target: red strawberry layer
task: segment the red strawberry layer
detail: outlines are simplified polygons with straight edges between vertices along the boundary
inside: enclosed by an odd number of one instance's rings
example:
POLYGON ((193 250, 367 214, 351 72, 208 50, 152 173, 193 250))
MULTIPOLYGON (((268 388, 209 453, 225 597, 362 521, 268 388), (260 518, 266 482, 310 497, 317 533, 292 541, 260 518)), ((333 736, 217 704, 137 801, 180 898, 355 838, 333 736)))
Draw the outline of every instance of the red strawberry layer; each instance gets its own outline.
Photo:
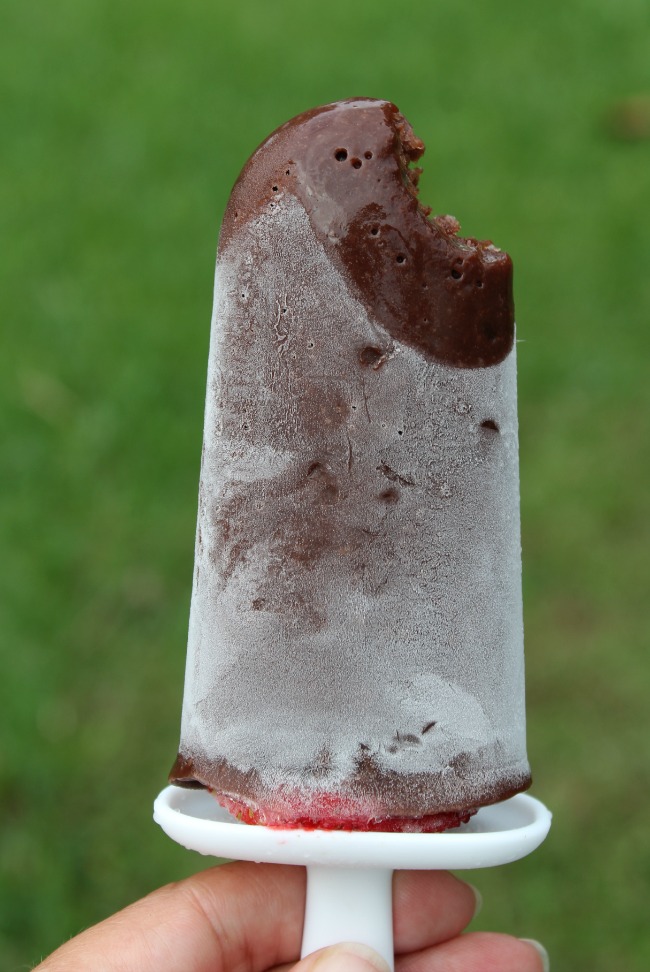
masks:
POLYGON ((211 791, 217 800, 230 814, 243 823, 282 829, 302 829, 345 830, 367 832, 390 832, 437 833, 456 827, 465 822, 476 812, 476 808, 465 811, 444 812, 417 817, 369 817, 358 809, 342 808, 339 799, 322 797, 319 801, 319 806, 291 816, 281 812, 257 807, 253 808, 242 802, 211 791), (330 802, 332 807, 323 806, 330 802))

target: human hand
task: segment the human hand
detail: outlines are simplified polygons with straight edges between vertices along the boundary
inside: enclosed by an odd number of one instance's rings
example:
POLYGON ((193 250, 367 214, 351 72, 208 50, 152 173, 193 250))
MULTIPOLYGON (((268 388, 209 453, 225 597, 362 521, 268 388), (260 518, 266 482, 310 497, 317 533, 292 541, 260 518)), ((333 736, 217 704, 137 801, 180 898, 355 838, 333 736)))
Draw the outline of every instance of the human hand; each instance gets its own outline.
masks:
MULTIPOLYGON (((250 972, 387 972, 384 960, 367 946, 351 943, 326 948, 299 961, 305 898, 305 870, 299 867, 238 862, 210 868, 187 879, 159 889, 66 943, 37 967, 36 972, 250 972)), ((545 972, 549 968, 535 943, 500 934, 481 932, 460 934, 474 917, 477 901, 473 889, 447 872, 397 871, 394 879, 394 929, 397 972, 545 972)))

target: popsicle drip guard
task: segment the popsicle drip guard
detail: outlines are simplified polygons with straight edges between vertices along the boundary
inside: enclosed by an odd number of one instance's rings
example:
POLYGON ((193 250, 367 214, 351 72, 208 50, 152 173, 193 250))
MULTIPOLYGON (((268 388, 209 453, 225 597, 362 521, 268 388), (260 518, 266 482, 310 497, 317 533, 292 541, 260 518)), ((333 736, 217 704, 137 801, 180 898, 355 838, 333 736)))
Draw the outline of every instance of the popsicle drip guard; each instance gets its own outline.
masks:
POLYGON ((396 869, 473 869, 507 864, 528 855, 543 842, 551 825, 551 813, 539 800, 521 793, 501 803, 482 808, 466 825, 442 834, 428 834, 303 830, 283 830, 243 824, 228 814, 207 791, 186 789, 172 785, 165 788, 154 802, 154 819, 166 834, 186 848, 210 856, 259 862, 307 866, 308 881, 302 949, 303 957, 320 948, 346 940, 360 941, 378 950, 393 969, 392 910, 392 872, 396 869))

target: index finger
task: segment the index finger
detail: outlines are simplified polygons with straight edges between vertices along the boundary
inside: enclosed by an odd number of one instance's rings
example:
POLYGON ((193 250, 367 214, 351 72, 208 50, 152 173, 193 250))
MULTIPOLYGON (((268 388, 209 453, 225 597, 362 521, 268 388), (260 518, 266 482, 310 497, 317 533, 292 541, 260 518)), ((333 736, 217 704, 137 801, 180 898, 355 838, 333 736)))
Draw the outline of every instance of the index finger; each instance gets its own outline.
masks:
POLYGON ((304 867, 237 862, 215 866, 181 881, 164 886, 66 943, 41 964, 34 972, 103 972, 260 972, 275 965, 293 961, 299 956, 306 883, 304 867))

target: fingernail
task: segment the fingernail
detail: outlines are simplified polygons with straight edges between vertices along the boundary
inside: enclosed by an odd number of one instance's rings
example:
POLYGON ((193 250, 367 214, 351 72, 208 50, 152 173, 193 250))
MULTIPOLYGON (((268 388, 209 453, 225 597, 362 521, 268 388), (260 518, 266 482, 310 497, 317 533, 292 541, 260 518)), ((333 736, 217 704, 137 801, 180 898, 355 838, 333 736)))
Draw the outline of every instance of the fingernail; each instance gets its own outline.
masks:
POLYGON ((313 966, 319 972, 390 972, 390 967, 384 958, 373 949, 364 944, 355 942, 345 942, 323 949, 318 956, 313 966))
POLYGON ((478 916, 482 909, 483 903, 483 897, 481 893, 477 887, 470 883, 466 882, 468 886, 472 891, 474 895, 475 899, 475 906, 472 918, 472 920, 478 916))
POLYGON ((538 953, 542 961, 542 968, 543 972, 550 972, 550 959, 547 951, 541 943, 532 939, 523 938, 519 940, 532 946, 538 953))

